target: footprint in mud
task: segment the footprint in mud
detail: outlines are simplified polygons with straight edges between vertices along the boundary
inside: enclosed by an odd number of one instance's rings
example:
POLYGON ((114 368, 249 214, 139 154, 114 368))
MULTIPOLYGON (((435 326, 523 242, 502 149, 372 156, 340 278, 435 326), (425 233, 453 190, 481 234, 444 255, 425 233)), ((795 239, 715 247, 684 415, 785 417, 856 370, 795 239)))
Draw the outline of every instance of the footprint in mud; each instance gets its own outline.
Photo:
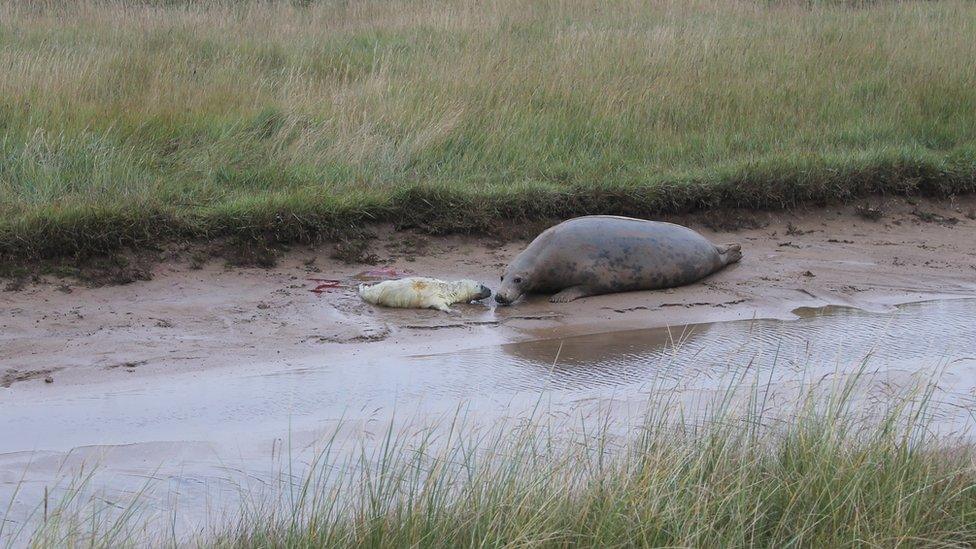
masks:
POLYGON ((129 361, 107 365, 105 368, 107 370, 124 369, 126 372, 130 373, 134 372, 137 367, 147 364, 149 362, 146 360, 142 360, 140 361, 129 361))
POLYGON ((623 308, 619 309, 606 307, 603 309, 612 310, 619 314, 623 314, 623 313, 636 311, 643 310, 650 310, 651 308, 647 306, 634 306, 636 307, 623 308))
POLYGON ((4 388, 8 388, 14 383, 43 378, 46 383, 53 383, 54 379, 51 375, 62 368, 47 368, 41 369, 19 370, 13 368, 9 368, 0 375, 0 387, 4 388))
POLYGON ((688 308, 710 306, 708 307, 724 308, 742 303, 746 301, 746 299, 737 299, 728 301, 716 303, 710 302, 675 303, 661 303, 660 308, 675 307, 681 307, 688 308))
POLYGON ((361 333, 354 335, 343 335, 339 334, 323 335, 319 335, 315 334, 306 336, 303 340, 304 342, 323 343, 361 343, 381 341, 385 339, 391 334, 391 330, 385 326, 370 327, 363 329, 361 333))
POLYGON ((478 321, 474 320, 457 323, 437 324, 411 324, 402 326, 404 329, 433 331, 437 330, 462 328, 482 326, 498 326, 503 321, 497 320, 488 320, 478 321))

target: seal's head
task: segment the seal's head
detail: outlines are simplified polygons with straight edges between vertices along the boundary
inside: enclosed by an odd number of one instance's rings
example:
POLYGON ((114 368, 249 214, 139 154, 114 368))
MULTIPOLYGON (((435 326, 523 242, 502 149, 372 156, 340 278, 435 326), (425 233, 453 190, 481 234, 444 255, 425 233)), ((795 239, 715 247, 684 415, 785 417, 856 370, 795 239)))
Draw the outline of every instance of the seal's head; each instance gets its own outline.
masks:
POLYGON ((501 278, 501 284, 495 295, 495 300, 500 304, 509 304, 515 301, 523 294, 529 291, 528 282, 528 274, 519 269, 514 269, 510 267, 501 278))
POLYGON ((442 295, 442 299, 448 304, 461 303, 468 303, 484 299, 491 297, 492 292, 488 287, 473 280, 467 279, 463 279, 455 281, 444 283, 444 287, 440 291, 442 295))
POLYGON ((456 283, 455 288, 455 295, 458 302, 470 302, 488 298, 492 295, 492 291, 488 287, 473 280, 461 280, 456 283))

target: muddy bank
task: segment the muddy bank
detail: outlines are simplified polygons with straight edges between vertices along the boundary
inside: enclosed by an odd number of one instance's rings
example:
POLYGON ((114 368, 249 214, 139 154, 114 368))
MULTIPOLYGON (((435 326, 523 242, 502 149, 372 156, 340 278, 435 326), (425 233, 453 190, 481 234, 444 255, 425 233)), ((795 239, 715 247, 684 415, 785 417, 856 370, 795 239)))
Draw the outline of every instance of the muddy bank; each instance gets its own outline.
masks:
POLYGON ((72 385, 107 382, 140 384, 155 376, 220 368, 267 371, 310 356, 362 357, 441 352, 532 338, 747 318, 789 318, 794 308, 836 304, 877 311, 896 303, 976 294, 976 222, 967 215, 976 208, 976 198, 952 202, 888 200, 876 213, 877 203, 785 214, 727 214, 670 219, 696 228, 715 241, 740 241, 745 253, 741 263, 692 286, 670 290, 601 296, 566 304, 553 304, 538 296, 508 308, 479 303, 458 307, 457 314, 379 309, 361 303, 353 287, 363 279, 414 273, 447 278, 470 277, 493 285, 507 262, 526 244, 527 239, 503 240, 487 237, 436 238, 382 228, 370 247, 376 266, 349 264, 333 257, 333 249, 295 250, 272 268, 229 268, 216 259, 202 265, 194 259, 153 266, 152 280, 92 289, 70 279, 49 278, 15 291, 0 292, 0 367, 5 391, 50 391, 72 385))
POLYGON ((359 281, 413 273, 449 278, 470 277, 492 285, 507 262, 526 244, 526 239, 436 238, 384 229, 370 247, 378 265, 351 265, 332 257, 333 249, 296 250, 272 269, 227 268, 220 262, 176 261, 155 266, 151 281, 92 288, 68 279, 51 279, 0 294, 0 503, 12 500, 12 521, 27 521, 45 493, 60 494, 76 474, 98 465, 91 492, 112 503, 155 483, 148 507, 164 515, 179 507, 190 531, 221 502, 233 510, 240 485, 272 485, 287 459, 306 464, 322 440, 331 437, 346 450, 379 439, 389 422, 450 421, 462 409, 470 422, 491 424, 518 419, 544 401, 546 412, 566 419, 606 411, 619 418, 633 418, 656 389, 683 399, 718 395, 731 383, 762 378, 779 399, 788 399, 809 380, 848 376, 869 356, 875 402, 927 375, 940 374, 938 424, 951 433, 970 426, 976 375, 973 323, 976 287, 976 221, 965 216, 976 200, 952 204, 889 202, 879 217, 869 206, 792 213, 672 219, 693 226, 717 242, 739 241, 745 252, 742 262, 695 285, 671 290, 592 297, 567 304, 551 304, 542 295, 506 308, 483 303, 456 307, 457 313, 379 309, 363 304, 353 292, 359 281))

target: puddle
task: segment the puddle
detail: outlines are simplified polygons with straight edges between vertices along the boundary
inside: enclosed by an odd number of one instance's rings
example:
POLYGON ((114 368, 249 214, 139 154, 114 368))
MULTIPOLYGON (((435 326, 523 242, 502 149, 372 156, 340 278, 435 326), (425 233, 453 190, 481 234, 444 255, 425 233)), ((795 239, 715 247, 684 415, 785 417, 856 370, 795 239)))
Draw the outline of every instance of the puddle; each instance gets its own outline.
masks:
MULTIPOLYGON (((572 411, 582 403, 643 402, 650 386, 690 392, 720 391, 745 370, 775 385, 796 384, 839 372, 853 372, 867 357, 870 370, 897 385, 920 373, 943 367, 939 398, 952 404, 958 415, 944 418, 945 422, 968 423, 976 406, 976 299, 905 304, 886 313, 870 313, 850 308, 797 309, 795 321, 761 320, 689 325, 664 329, 637 330, 559 338, 555 330, 523 334, 530 340, 448 354, 361 359, 351 356, 321 356, 262 374, 207 371, 156 379, 144 386, 82 385, 63 391, 0 392, 0 502, 6 501, 13 480, 27 463, 20 452, 52 451, 58 454, 82 447, 124 448, 102 460, 111 473, 114 458, 120 478, 149 471, 162 478, 194 479, 204 503, 209 479, 221 478, 217 468, 231 461, 239 472, 268 464, 271 448, 285 440, 301 446, 334 429, 340 420, 351 424, 358 435, 395 417, 429 418, 448 417, 462 406, 474 420, 489 422, 531 407, 543 394, 549 409, 572 411), (163 468, 145 448, 174 441, 186 446, 163 468)), ((41 487, 58 470, 52 457, 48 466, 37 465, 27 479, 41 487)), ((181 501, 184 512, 194 504, 181 501)))

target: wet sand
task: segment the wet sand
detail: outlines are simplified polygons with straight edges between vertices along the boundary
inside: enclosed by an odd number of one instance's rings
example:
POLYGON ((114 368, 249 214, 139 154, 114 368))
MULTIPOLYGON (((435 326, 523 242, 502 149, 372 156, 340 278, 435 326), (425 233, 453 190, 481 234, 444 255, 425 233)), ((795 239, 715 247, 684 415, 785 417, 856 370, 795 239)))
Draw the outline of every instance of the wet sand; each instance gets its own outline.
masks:
POLYGON ((527 242, 467 237, 430 238, 383 228, 373 247, 384 263, 376 266, 348 265, 329 258, 329 250, 294 250, 274 269, 228 269, 216 260, 196 270, 181 262, 158 264, 153 280, 116 287, 88 288, 60 279, 0 294, 0 407, 0 503, 20 488, 13 516, 26 517, 44 488, 94 462, 100 465, 97 486, 120 498, 153 478, 165 487, 153 500, 154 510, 170 510, 174 498, 194 518, 243 482, 270 483, 283 447, 305 456, 338 428, 349 445, 376 435, 389 421, 448 421, 461 408, 475 420, 491 422, 525 412, 545 397, 548 411, 565 414, 610 406, 624 415, 637 412, 655 386, 698 394, 721 391, 744 368, 775 377, 777 386, 797 386, 813 377, 852 372, 870 355, 882 385, 905 386, 916 374, 942 370, 948 375, 940 395, 956 411, 939 417, 951 432, 964 426, 976 392, 976 365, 972 317, 976 293, 976 221, 967 217, 976 199, 952 203, 891 201, 879 222, 861 219, 854 207, 760 216, 748 220, 763 227, 730 231, 713 231, 690 217, 671 220, 691 225, 716 242, 741 242, 743 262, 688 288, 593 297, 567 304, 552 304, 539 295, 505 308, 488 303, 457 306, 457 313, 380 309, 361 303, 353 290, 364 270, 480 279, 491 286, 504 266, 527 242), (927 304, 899 307, 895 304, 930 300, 927 304))
POLYGON ((853 206, 786 214, 751 214, 749 222, 764 227, 725 232, 710 230, 692 217, 670 219, 693 226, 715 242, 740 242, 744 249, 743 261, 697 284, 671 290, 598 296, 567 304, 552 304, 539 295, 509 307, 495 307, 493 303, 457 306, 455 315, 432 311, 378 309, 361 302, 355 294, 356 274, 373 268, 445 278, 472 277, 492 286, 507 263, 528 241, 502 242, 483 237, 432 238, 381 228, 373 246, 382 263, 374 266, 345 264, 329 257, 330 249, 292 251, 274 269, 227 268, 217 259, 196 270, 179 261, 156 265, 153 280, 115 287, 87 288, 69 280, 52 280, 17 291, 0 292, 0 388, 0 396, 67 390, 72 386, 105 383, 140 386, 160 376, 207 370, 266 372, 309 357, 363 358, 441 352, 536 338, 748 318, 790 318, 794 308, 842 305, 877 311, 894 304, 938 298, 976 295, 976 221, 967 217, 976 207, 976 198, 949 203, 889 201, 886 215, 877 222, 860 218, 853 206), (323 283, 314 279, 339 281, 341 287, 317 294, 310 291, 323 283))

